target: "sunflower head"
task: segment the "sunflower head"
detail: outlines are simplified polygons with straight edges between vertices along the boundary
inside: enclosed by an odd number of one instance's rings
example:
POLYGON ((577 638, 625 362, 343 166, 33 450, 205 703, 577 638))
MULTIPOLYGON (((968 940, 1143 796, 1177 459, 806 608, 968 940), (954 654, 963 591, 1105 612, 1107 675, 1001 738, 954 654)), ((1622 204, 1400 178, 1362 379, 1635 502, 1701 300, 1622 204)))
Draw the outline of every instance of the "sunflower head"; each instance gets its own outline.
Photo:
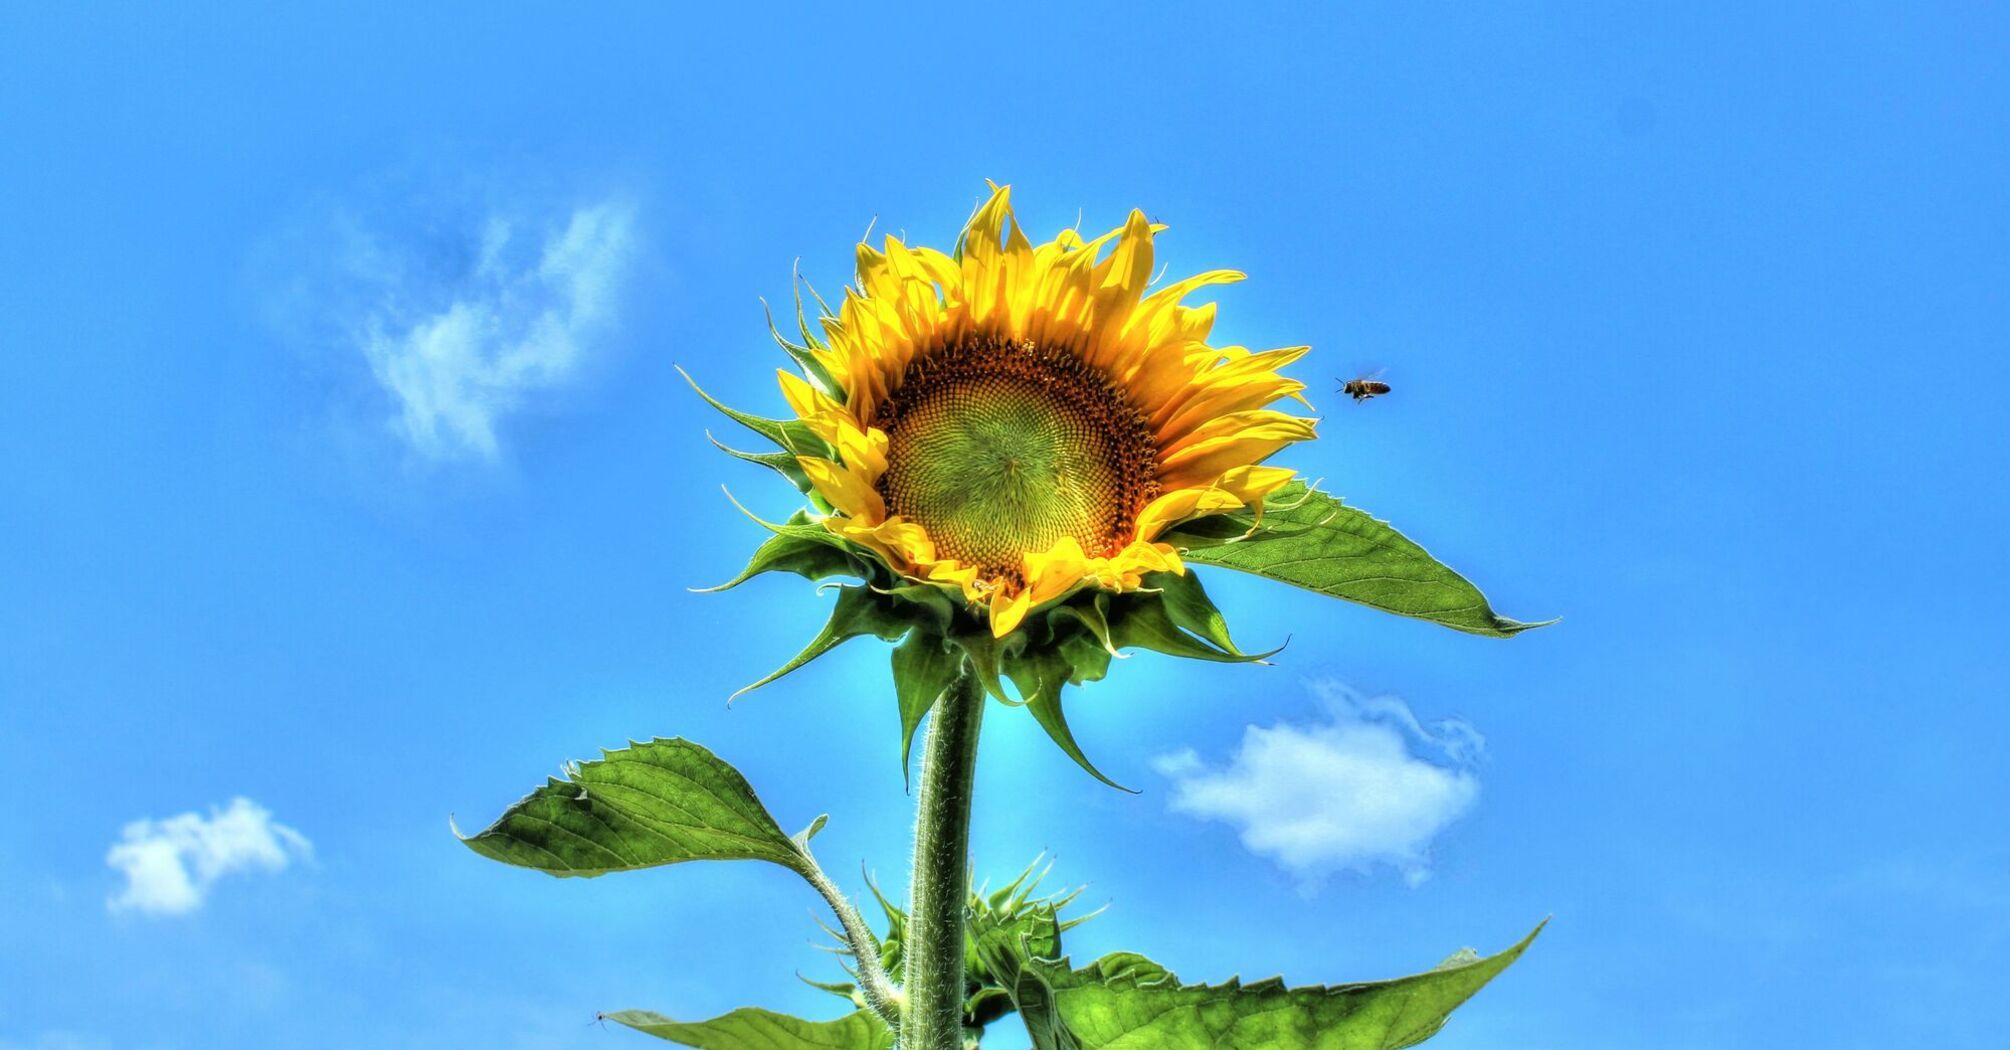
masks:
POLYGON ((748 573, 784 568, 816 577, 849 573, 863 580, 858 614, 825 634, 921 638, 974 664, 1002 698, 1001 677, 1011 679, 1040 716, 1049 692, 1055 731, 1060 685, 1099 676, 1110 655, 1127 643, 1211 659, 1242 659, 1181 557, 1174 530, 1196 519, 1255 509, 1294 476, 1290 469, 1260 465, 1284 446, 1314 437, 1313 421, 1268 407, 1304 388, 1279 372, 1307 352, 1306 346, 1262 351, 1209 344, 1215 306, 1183 303, 1198 289, 1243 278, 1220 269, 1154 288, 1154 238, 1162 229, 1134 210, 1124 225, 1090 241, 1067 229, 1045 243, 1032 244, 1011 212, 1009 188, 994 186, 949 253, 888 239, 857 247, 857 283, 812 323, 798 302, 799 342, 776 335, 798 367, 778 374, 793 419, 771 420, 730 413, 782 445, 782 453, 736 453, 784 472, 810 499, 812 510, 782 526, 748 573))
POLYGON ((1307 350, 1297 347, 1259 353, 1207 343, 1215 309, 1181 302, 1200 287, 1240 280, 1238 272, 1214 270, 1152 291, 1154 225, 1135 210, 1123 227, 1090 241, 1070 231, 1032 245, 1011 213, 1008 188, 997 187, 965 228, 953 255, 887 238, 882 248, 858 247, 858 281, 800 354, 805 374, 781 373, 782 389, 798 420, 827 447, 797 460, 827 513, 820 520, 834 534, 868 552, 895 576, 952 590, 1002 639, 1030 612, 1085 588, 1120 593, 1139 590, 1148 574, 1183 572, 1176 548, 1159 537, 1183 520, 1253 505, 1292 478, 1291 470, 1258 465, 1285 445, 1313 437, 1312 421, 1266 407, 1303 389, 1278 371, 1307 350))

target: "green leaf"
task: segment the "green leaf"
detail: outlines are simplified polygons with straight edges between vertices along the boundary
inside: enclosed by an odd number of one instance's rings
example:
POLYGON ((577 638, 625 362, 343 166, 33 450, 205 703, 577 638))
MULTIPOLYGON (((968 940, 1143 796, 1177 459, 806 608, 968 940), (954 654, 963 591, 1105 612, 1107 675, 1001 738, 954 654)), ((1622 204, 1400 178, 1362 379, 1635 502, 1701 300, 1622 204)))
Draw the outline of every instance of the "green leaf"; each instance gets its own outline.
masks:
POLYGON ((833 1021, 814 1022, 757 1008, 742 1008, 708 1021, 678 1022, 649 1011, 634 1010, 603 1014, 603 1018, 674 1043, 703 1050, 891 1050, 894 1044, 892 1032, 871 1011, 861 1010, 833 1021))
POLYGON ((807 853, 809 842, 828 824, 828 814, 820 814, 805 828, 791 837, 791 841, 799 853, 807 853))
POLYGON ((828 541, 837 538, 820 526, 807 526, 823 536, 811 535, 799 530, 778 531, 758 548, 745 568, 731 580, 712 587, 698 589, 701 594, 728 590, 758 575, 770 572, 792 572, 811 580, 840 576, 864 578, 866 570, 840 545, 828 541))
POLYGON ((494 860, 563 877, 588 876, 700 860, 763 860, 801 872, 802 859, 792 838, 783 832, 739 772, 703 747, 686 739, 659 739, 604 753, 602 759, 569 765, 564 779, 554 778, 506 810, 489 828, 461 840, 471 849, 494 860))
MULTIPOLYGON (((1280 505, 1267 510, 1258 531, 1244 539, 1187 550, 1182 557, 1190 564, 1213 565, 1272 578, 1320 593, 1476 634, 1505 637, 1554 622, 1526 623, 1499 616, 1475 586, 1384 522, 1329 495, 1294 482, 1276 495, 1280 505)), ((1221 516, 1246 528, 1258 526, 1253 514, 1247 510, 1221 516)))
POLYGON ((907 917, 903 909, 884 895, 874 878, 868 874, 867 884, 881 910, 887 925, 887 932, 881 940, 881 967, 888 973, 899 973, 903 964, 904 943, 906 939, 907 917))
POLYGON ((806 985, 836 996, 862 1009, 866 1008, 866 1004, 855 983, 847 982, 824 982, 813 980, 798 973, 796 977, 806 985))
POLYGON ((892 668, 901 722, 901 750, 903 778, 907 780, 913 738, 922 720, 938 699, 955 681, 963 665, 961 650, 951 648, 942 636, 926 630, 915 630, 892 652, 892 668))
POLYGON ((1455 956, 1435 970, 1395 980, 1358 984, 1289 988, 1277 977, 1245 985, 1234 979, 1218 986, 1182 985, 1172 973, 1133 952, 1110 955, 1081 970, 1069 970, 1067 961, 1025 957, 1019 987, 1030 976, 1050 998, 1049 1017, 1035 1018, 1036 1003, 1021 1003, 1029 1031, 1060 1025, 1079 1047, 1097 1050, 1217 1050, 1230 1047, 1269 1050, 1399 1050, 1421 1042, 1442 1029, 1448 1015, 1519 957, 1543 927, 1539 926, 1518 944, 1488 959, 1455 956))
MULTIPOLYGON (((1043 647, 1028 650, 1006 661, 1005 669, 1034 718, 1060 748, 1084 770, 1107 785, 1122 791, 1137 793, 1106 776, 1086 757, 1068 726, 1062 704, 1062 693, 1074 672, 1067 655, 1057 648, 1043 647)), ((1092 653, 1104 656, 1099 648, 1089 646, 1092 653)))
POLYGON ((913 621, 899 613, 886 598, 863 586, 841 586, 830 620, 816 637, 794 658, 772 673, 734 693, 734 698, 770 683, 817 658, 847 640, 866 635, 872 635, 887 641, 897 641, 915 626, 913 621))
POLYGON ((1160 536, 1160 540, 1185 549, 1199 549, 1246 539, 1259 527, 1280 534, 1306 531, 1311 525, 1295 524, 1285 516, 1288 512, 1300 509, 1314 492, 1301 481, 1295 480, 1263 499, 1261 516, 1251 511, 1239 511, 1186 521, 1160 536))

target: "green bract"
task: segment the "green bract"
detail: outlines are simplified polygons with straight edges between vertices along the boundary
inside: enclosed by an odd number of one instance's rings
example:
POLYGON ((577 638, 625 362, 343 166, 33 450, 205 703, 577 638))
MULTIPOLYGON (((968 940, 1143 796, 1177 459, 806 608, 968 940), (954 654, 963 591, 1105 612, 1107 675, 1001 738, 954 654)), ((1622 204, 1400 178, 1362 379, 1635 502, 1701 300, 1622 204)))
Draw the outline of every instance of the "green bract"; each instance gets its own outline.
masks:
MULTIPOLYGON (((943 588, 900 578, 801 511, 779 525, 748 515, 771 533, 740 573, 711 591, 724 591, 766 572, 793 573, 814 581, 845 577, 859 582, 840 586, 829 623, 797 656, 741 693, 775 681, 849 639, 870 635, 896 644, 893 665, 904 768, 921 718, 966 662, 993 698, 1026 707, 1057 745, 1093 777, 1119 787, 1087 758, 1073 737, 1062 705, 1064 688, 1100 679, 1123 650, 1143 649, 1183 658, 1222 662, 1261 662, 1278 650, 1247 654, 1232 641, 1226 620, 1190 566, 1216 566, 1262 576, 1342 599, 1475 634, 1505 637, 1552 622, 1526 623, 1499 616, 1476 587, 1388 524, 1299 481, 1265 499, 1261 512, 1244 509, 1189 521, 1162 538, 1178 547, 1189 571, 1150 573, 1142 590, 1120 594, 1084 586, 1036 610, 1011 635, 995 639, 984 618, 943 588)), ((712 406, 780 447, 775 453, 729 452, 780 472, 816 508, 825 509, 793 457, 822 446, 796 422, 764 418, 731 409, 698 391, 712 406)))

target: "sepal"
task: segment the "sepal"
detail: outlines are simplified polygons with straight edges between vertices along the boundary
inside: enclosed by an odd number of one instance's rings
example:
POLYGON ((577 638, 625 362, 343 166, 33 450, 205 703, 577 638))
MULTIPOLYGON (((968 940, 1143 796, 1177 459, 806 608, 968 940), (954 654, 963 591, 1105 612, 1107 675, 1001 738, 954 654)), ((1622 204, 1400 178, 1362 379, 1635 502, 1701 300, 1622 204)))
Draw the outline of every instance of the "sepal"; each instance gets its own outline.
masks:
POLYGON ((716 410, 772 442, 790 455, 823 458, 834 458, 834 453, 828 444, 814 434, 803 421, 766 418, 736 410, 714 398, 696 383, 694 379, 679 367, 678 371, 697 394, 716 410))
POLYGON ((903 779, 908 782, 913 738, 923 718, 941 696, 956 680, 964 665, 963 655, 940 634, 924 630, 914 630, 892 653, 892 668, 901 726, 901 751, 903 779))
POLYGON ((846 641, 858 637, 870 635, 889 641, 898 641, 915 627, 914 620, 897 610, 889 598, 864 586, 843 585, 838 587, 838 597, 829 620, 816 637, 794 658, 770 674, 734 693, 733 699, 773 682, 808 663, 846 641))
POLYGON ((771 337, 802 370, 807 380, 822 393, 842 401, 844 393, 815 353, 822 348, 822 343, 809 328, 801 297, 801 291, 798 285, 795 300, 798 325, 803 342, 799 344, 785 337, 776 326, 772 310, 763 298, 762 305, 771 337))
MULTIPOLYGON (((1006 669, 1028 710, 1057 746, 1091 776, 1114 788, 1131 793, 1137 792, 1113 780, 1099 770, 1082 751, 1067 723, 1062 704, 1062 691, 1076 673, 1066 650, 1059 646, 1032 648, 1006 664, 1006 669)), ((1101 650, 1092 647, 1091 651, 1100 655, 1101 650)))
POLYGON ((961 623, 950 635, 951 642, 962 650, 979 682, 990 697, 1016 707, 1019 702, 1003 686, 1003 670, 1005 663, 1024 649, 1028 642, 1027 631, 1020 630, 1002 639, 993 636, 988 625, 980 622, 961 623))
POLYGON ((746 567, 732 579, 712 587, 696 589, 701 593, 713 593, 731 589, 758 575, 770 572, 791 572, 813 581, 838 576, 868 579, 871 571, 840 539, 821 526, 810 522, 806 514, 799 511, 782 526, 762 522, 773 534, 757 549, 746 567))
POLYGON ((994 639, 981 623, 952 637, 992 696, 1006 703, 1025 706, 1057 746, 1091 776, 1121 790, 1132 791, 1106 775, 1088 757, 1070 728, 1065 708, 1065 687, 1101 679, 1125 648, 1142 648, 1175 656, 1219 662, 1259 662, 1277 651, 1249 654, 1237 648, 1220 613, 1197 578, 1190 574, 1158 573, 1145 577, 1147 589, 1119 595, 1087 587, 1029 616, 1022 627, 1003 639, 994 639), (1012 684, 1016 697, 1004 690, 1004 680, 1012 684))
POLYGON ((812 496, 815 491, 814 486, 795 455, 785 451, 759 453, 742 450, 726 445, 708 432, 705 436, 716 448, 738 459, 766 467, 780 474, 805 496, 812 496))
POLYGON ((1189 571, 1181 573, 1160 572, 1146 577, 1143 582, 1147 590, 1156 589, 1160 594, 1167 617, 1175 627, 1199 637, 1223 653, 1236 657, 1245 656, 1232 640, 1225 617, 1208 596, 1197 574, 1189 571))

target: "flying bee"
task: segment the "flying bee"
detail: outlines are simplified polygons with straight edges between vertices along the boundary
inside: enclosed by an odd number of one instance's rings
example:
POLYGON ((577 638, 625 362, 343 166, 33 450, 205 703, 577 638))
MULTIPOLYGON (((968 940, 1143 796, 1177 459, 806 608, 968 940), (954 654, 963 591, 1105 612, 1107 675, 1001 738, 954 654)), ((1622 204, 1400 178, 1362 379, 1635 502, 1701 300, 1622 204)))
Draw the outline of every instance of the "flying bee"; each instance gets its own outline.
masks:
POLYGON ((1372 374, 1342 381, 1339 392, 1352 398, 1357 403, 1364 402, 1374 397, 1389 393, 1391 388, 1388 383, 1379 381, 1380 371, 1372 374))

